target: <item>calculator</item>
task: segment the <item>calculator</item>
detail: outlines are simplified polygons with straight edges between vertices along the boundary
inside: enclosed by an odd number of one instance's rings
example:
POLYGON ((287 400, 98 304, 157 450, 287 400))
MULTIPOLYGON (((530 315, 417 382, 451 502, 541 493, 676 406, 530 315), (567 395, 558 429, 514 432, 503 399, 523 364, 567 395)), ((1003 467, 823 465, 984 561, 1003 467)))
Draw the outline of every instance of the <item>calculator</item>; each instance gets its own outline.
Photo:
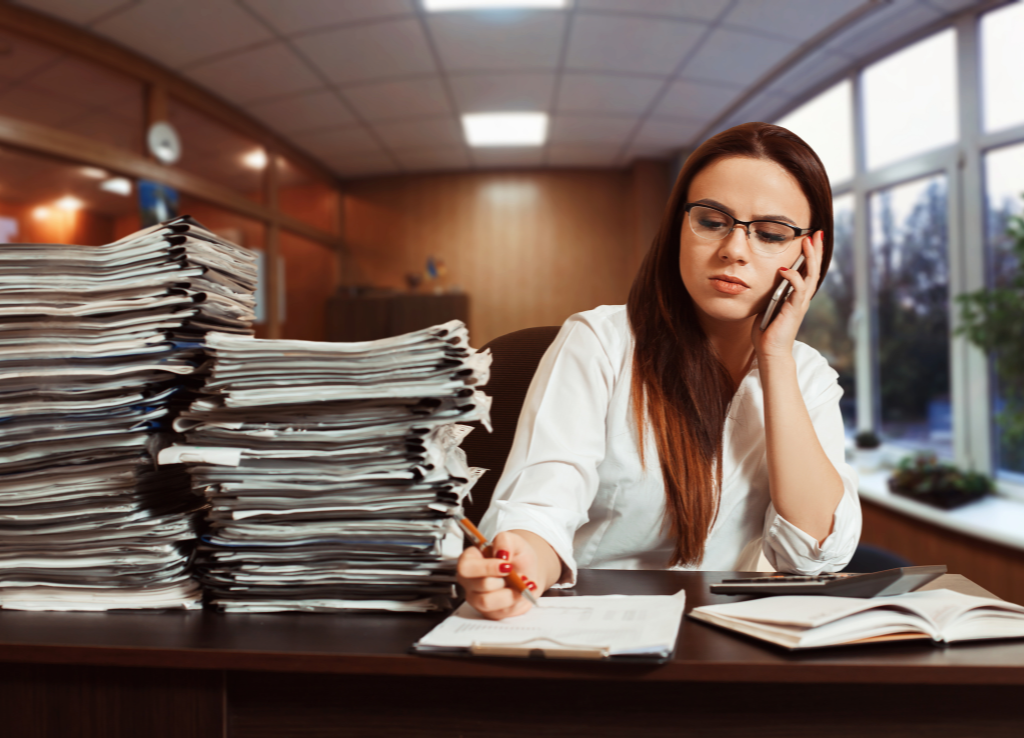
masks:
POLYGON ((895 595, 913 591, 947 572, 946 565, 904 567, 872 573, 832 573, 809 576, 801 575, 777 574, 725 580, 710 586, 710 593, 736 595, 821 595, 865 598, 895 595))

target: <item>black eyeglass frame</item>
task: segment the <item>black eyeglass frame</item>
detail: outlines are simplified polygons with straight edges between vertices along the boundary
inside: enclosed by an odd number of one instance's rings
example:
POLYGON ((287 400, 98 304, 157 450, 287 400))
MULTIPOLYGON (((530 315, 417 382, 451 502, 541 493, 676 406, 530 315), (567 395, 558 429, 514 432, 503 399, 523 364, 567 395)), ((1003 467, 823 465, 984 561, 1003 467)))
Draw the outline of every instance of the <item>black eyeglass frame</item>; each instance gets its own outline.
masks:
MULTIPOLYGON (((732 232, 736 225, 742 225, 749 239, 750 235, 749 227, 754 223, 760 222, 771 223, 790 228, 794 233, 794 238, 798 238, 815 230, 814 228, 808 228, 802 229, 788 223, 778 221, 761 219, 750 221, 741 221, 728 213, 718 208, 702 203, 685 203, 683 209, 689 216, 691 208, 698 207, 706 208, 720 213, 733 220, 733 227, 729 229, 728 233, 732 232)), ((706 239, 709 240, 722 240, 728 236, 723 234, 722 239, 706 239)))

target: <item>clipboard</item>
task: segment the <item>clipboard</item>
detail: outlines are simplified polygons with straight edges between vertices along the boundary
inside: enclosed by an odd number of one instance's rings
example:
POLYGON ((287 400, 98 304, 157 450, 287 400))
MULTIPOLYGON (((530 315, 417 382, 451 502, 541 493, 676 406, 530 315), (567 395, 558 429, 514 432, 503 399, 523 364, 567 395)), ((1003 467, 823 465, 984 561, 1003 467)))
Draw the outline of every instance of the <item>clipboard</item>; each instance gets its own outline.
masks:
POLYGON ((541 605, 522 615, 498 621, 488 620, 466 603, 412 646, 409 652, 424 655, 559 660, 577 660, 653 664, 665 663, 673 657, 685 603, 685 591, 673 595, 625 596, 541 597, 541 605))

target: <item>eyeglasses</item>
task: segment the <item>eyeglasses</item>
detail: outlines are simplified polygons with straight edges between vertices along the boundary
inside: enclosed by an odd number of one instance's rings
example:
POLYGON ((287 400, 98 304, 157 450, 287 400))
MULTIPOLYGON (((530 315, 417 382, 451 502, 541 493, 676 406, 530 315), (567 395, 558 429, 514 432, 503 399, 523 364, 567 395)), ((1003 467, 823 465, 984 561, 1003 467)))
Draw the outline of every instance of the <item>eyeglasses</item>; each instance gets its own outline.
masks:
POLYGON ((803 229, 781 222, 764 220, 743 222, 716 208, 696 203, 686 203, 683 210, 688 213, 690 226, 696 236, 709 240, 722 240, 729 236, 737 225, 743 226, 752 247, 757 251, 767 255, 777 255, 785 251, 793 240, 812 232, 811 228, 803 229))

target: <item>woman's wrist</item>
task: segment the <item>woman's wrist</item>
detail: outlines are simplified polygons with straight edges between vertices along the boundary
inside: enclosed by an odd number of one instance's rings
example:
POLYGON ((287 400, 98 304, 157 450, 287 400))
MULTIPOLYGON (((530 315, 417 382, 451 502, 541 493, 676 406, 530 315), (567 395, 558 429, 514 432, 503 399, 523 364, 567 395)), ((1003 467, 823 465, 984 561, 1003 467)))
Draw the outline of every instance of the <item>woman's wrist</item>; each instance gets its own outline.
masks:
POLYGON ((520 529, 512 531, 528 543, 533 550, 538 566, 538 572, 536 572, 536 581, 541 593, 545 591, 558 582, 561 575, 562 565, 561 559, 550 544, 541 536, 530 531, 520 529))

